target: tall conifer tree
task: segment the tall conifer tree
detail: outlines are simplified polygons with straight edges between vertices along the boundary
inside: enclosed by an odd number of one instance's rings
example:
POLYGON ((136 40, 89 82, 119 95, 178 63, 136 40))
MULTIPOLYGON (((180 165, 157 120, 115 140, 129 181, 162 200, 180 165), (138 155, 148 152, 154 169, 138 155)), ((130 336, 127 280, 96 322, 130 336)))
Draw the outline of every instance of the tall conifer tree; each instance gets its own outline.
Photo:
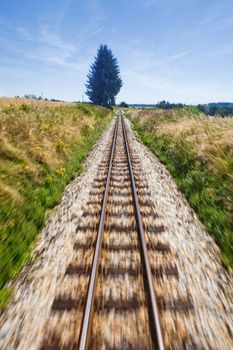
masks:
POLYGON ((120 75, 120 71, 119 66, 116 59, 113 55, 110 49, 105 45, 101 45, 98 51, 93 64, 91 66, 87 77, 86 90, 87 88, 86 94, 89 98, 92 103, 99 105, 106 106, 110 106, 115 105, 115 98, 123 84, 120 75))

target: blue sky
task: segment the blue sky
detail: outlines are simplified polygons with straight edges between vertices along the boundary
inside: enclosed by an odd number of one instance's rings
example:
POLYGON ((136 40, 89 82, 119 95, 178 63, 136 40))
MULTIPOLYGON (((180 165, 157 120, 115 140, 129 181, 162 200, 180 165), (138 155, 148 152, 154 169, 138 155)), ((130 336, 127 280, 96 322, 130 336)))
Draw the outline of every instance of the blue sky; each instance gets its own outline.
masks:
POLYGON ((118 60, 124 85, 118 96, 118 101, 124 100, 130 103, 154 103, 163 99, 173 102, 198 103, 214 101, 233 101, 233 0, 93 0, 9 0, 0 2, 0 96, 22 96, 26 93, 42 94, 49 98, 57 98, 70 101, 81 100, 85 90, 86 75, 100 44, 105 43, 110 47, 118 60))

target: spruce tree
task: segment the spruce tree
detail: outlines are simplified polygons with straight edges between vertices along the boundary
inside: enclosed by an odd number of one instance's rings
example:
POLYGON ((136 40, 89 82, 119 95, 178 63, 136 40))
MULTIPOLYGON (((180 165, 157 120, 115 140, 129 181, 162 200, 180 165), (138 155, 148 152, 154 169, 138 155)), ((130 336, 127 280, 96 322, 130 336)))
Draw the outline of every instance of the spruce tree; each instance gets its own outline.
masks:
POLYGON ((101 45, 98 51, 93 64, 91 66, 87 77, 86 90, 87 88, 86 94, 89 98, 91 102, 95 104, 109 107, 110 106, 115 105, 115 98, 119 91, 122 86, 122 81, 120 77, 120 70, 116 59, 113 55, 110 49, 105 45, 101 45))

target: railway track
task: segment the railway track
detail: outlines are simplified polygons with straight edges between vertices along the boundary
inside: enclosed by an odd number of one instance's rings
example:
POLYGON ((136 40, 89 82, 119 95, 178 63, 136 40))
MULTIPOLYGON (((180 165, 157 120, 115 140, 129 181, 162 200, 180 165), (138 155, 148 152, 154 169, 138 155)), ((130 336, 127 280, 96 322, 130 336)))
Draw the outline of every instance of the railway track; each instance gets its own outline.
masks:
MULTIPOLYGON (((94 304, 95 294, 97 287, 97 280, 99 276, 98 286, 102 300, 98 300, 99 308, 104 308, 109 305, 109 308, 122 310, 138 309, 143 309, 146 305, 150 310, 147 315, 146 311, 142 310, 146 323, 150 318, 151 337, 147 341, 150 348, 154 343, 160 349, 164 349, 162 336, 158 313, 158 309, 153 287, 152 276, 149 262, 142 221, 135 183, 124 121, 121 115, 117 120, 114 133, 107 178, 103 201, 94 257, 93 261, 88 289, 86 305, 80 334, 79 349, 86 350, 91 342, 93 347, 103 345, 100 339, 100 344, 94 344, 97 334, 91 339, 91 331, 93 323, 99 324, 99 315, 95 316, 95 308, 94 304), (113 199, 117 197, 122 197, 129 201, 131 208, 128 216, 132 220, 126 230, 122 227, 111 223, 111 217, 113 213, 118 213, 120 218, 122 213, 118 210, 114 210, 115 204, 113 199), (122 258, 121 255, 122 250, 133 255, 133 250, 140 251, 137 258, 140 262, 141 266, 134 270, 132 266, 126 267, 119 267, 122 258), (119 299, 114 299, 112 295, 110 300, 105 300, 104 291, 109 284, 113 283, 111 290, 117 290, 122 282, 128 296, 125 300, 119 299), (102 244, 109 253, 117 252, 119 256, 113 256, 106 262, 105 256, 101 257, 102 244), (135 284, 135 293, 131 292, 128 278, 131 274, 136 280, 131 282, 135 284), (132 234, 132 230, 139 234, 134 241, 138 243, 128 242, 128 236, 132 234), (109 241, 109 237, 117 227, 118 233, 109 241), (107 205, 111 205, 112 210, 106 218, 107 205), (109 275, 113 275, 118 276, 117 280, 109 281, 109 275), (137 270, 145 274, 139 279, 137 270), (144 288, 138 284, 144 280, 144 288), (102 266, 103 270, 99 273, 99 266, 102 266), (118 149, 116 149, 116 142, 118 139, 118 149), (125 239, 127 243, 120 243, 125 239), (124 191, 128 186, 128 192, 124 191), (118 278, 121 274, 123 278, 118 278), (135 216, 133 219, 133 212, 135 216), (117 259, 117 266, 115 263, 117 259)), ((130 341, 123 338, 119 347, 131 347, 130 341)), ((139 341, 144 345, 145 338, 139 341)), ((126 330, 122 329, 121 336, 126 330)), ((144 330, 148 333, 148 328, 144 330)), ((124 328, 124 321, 122 325, 124 328)))
POLYGON ((157 224, 156 219, 156 213, 150 201, 150 195, 148 187, 141 174, 140 161, 136 154, 131 154, 127 138, 127 132, 123 117, 120 111, 115 124, 112 140, 107 147, 91 190, 89 200, 83 214, 82 220, 77 227, 77 240, 74 245, 74 253, 58 289, 51 308, 51 316, 46 325, 41 350, 64 349, 164 349, 164 342, 160 324, 159 313, 163 309, 190 309, 189 301, 183 303, 178 300, 169 306, 164 306, 160 295, 158 304, 155 297, 154 286, 155 279, 166 275, 177 279, 178 273, 176 268, 167 257, 170 252, 170 246, 158 238, 164 227, 157 224), (165 260, 163 267, 155 265, 155 254, 159 256, 158 261, 165 260))

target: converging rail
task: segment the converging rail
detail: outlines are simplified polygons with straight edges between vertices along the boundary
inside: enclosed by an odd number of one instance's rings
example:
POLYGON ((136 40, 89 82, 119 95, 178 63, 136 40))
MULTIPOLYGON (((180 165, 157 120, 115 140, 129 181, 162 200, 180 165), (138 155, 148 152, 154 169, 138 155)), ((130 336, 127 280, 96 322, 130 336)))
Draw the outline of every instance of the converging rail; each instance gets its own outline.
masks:
POLYGON ((119 118, 117 118, 114 133, 109 164, 108 172, 103 202, 101 213, 100 221, 97 238, 95 252, 92 267, 90 279, 87 296, 86 305, 81 329, 80 334, 79 349, 87 349, 89 338, 92 318, 93 306, 95 291, 96 282, 98 274, 99 262, 101 250, 103 233, 106 210, 107 200, 109 188, 111 173, 113 159, 115 150, 116 140, 118 125, 119 118))
POLYGON ((113 161, 116 147, 117 136, 119 125, 122 127, 124 141, 130 177, 131 188, 136 221, 137 225, 137 230, 141 247, 140 248, 142 258, 145 289, 148 294, 148 300, 151 335, 153 347, 160 350, 164 349, 164 345, 163 340, 159 318, 158 308, 154 291, 152 274, 148 257, 147 246, 144 235, 143 225, 137 193, 134 177, 129 148, 125 123, 121 111, 119 111, 115 126, 108 169, 107 177, 102 205, 99 225, 95 248, 87 294, 85 309, 82 322, 79 339, 79 349, 83 350, 87 349, 90 343, 90 336, 93 317, 94 301, 98 276, 102 244, 103 244, 103 236, 106 212, 107 210, 107 205, 113 161))

